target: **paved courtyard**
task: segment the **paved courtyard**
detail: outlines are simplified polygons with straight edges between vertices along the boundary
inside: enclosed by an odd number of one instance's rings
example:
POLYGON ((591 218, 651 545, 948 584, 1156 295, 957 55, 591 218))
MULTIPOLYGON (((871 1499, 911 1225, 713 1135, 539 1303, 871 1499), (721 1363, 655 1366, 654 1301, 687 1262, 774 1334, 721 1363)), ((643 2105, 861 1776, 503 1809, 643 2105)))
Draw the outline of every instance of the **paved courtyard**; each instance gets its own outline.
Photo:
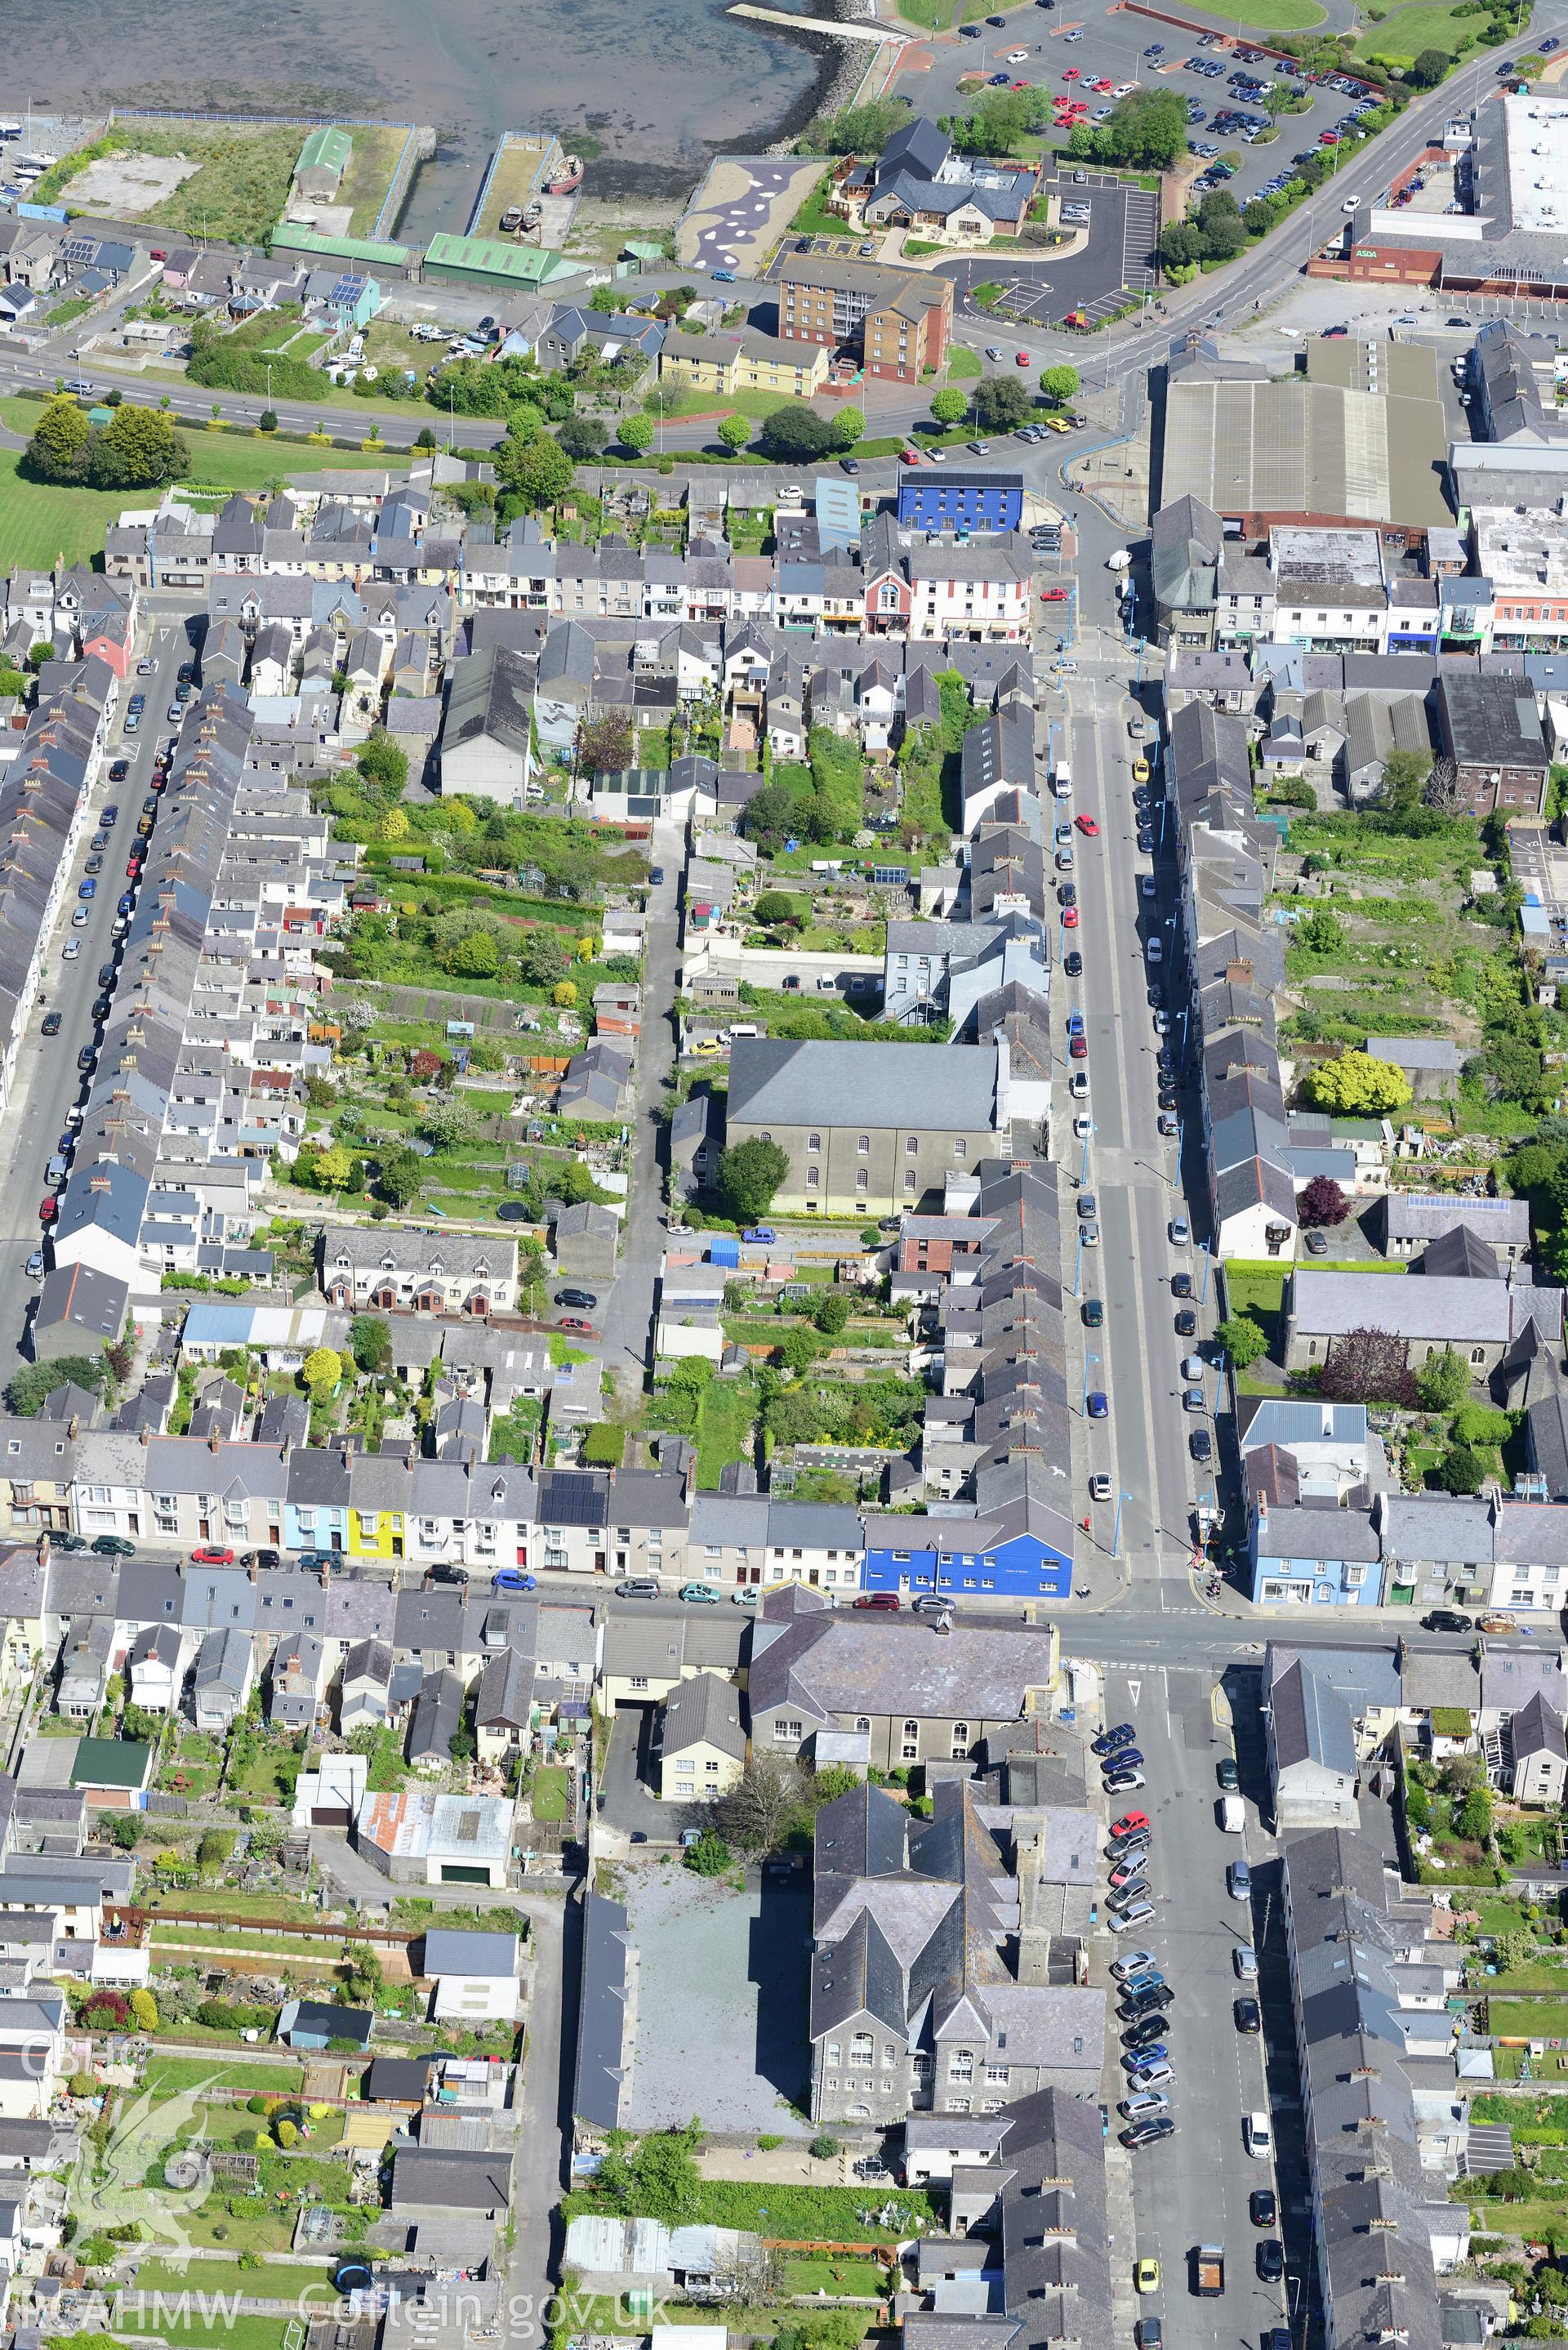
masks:
POLYGON ((805 1891, 750 1884, 743 1894, 697 1877, 676 1863, 634 1858, 624 1870, 625 1897, 639 1968, 636 2032, 626 2119, 631 2129, 684 2124, 696 2113, 709 2130, 809 2137, 809 2126, 782 2101, 804 2095, 810 2068, 805 2033, 810 1903, 805 1891))

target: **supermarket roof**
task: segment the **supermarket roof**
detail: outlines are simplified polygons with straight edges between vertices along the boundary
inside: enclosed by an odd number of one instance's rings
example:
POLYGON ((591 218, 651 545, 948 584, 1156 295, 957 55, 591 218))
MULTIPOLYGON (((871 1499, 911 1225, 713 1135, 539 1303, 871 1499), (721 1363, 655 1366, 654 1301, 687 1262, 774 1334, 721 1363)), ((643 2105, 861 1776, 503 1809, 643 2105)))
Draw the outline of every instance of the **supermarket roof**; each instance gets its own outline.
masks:
POLYGON ((1164 447, 1163 501, 1168 504, 1189 494, 1222 516, 1242 515, 1309 517, 1318 523, 1350 522, 1446 526, 1453 520, 1442 491, 1448 439, 1439 400, 1399 391, 1359 390, 1342 383, 1305 380, 1212 380, 1181 378, 1168 384, 1164 447))

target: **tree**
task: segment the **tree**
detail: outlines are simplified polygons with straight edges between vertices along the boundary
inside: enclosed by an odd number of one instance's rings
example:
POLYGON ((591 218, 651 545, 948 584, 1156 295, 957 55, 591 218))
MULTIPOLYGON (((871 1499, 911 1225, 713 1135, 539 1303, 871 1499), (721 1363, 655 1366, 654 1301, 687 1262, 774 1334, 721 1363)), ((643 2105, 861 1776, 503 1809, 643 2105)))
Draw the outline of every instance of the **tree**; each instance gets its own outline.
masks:
POLYGON ((383 1374, 389 1367, 391 1353, 391 1336, 389 1326, 377 1315, 359 1315, 353 1317, 350 1326, 350 1346, 355 1365, 363 1375, 371 1376, 383 1374))
POLYGON ((557 1008, 569 1010, 576 1006, 577 1000, 577 991, 576 983, 570 981, 561 981, 551 991, 551 1003, 557 1008))
POLYGON ((1320 1175, 1312 1179, 1304 1188, 1297 1201, 1298 1222, 1304 1230, 1334 1226, 1345 1222, 1349 1212, 1349 1206, 1342 1189, 1334 1179, 1320 1175))
POLYGON ((361 780, 375 791, 395 799, 400 797, 408 784, 409 765, 407 754, 381 725, 373 727, 360 749, 357 764, 357 771, 361 780))
POLYGON ((1068 363, 1063 362, 1047 366, 1042 370, 1039 380, 1040 389, 1054 407, 1061 407, 1077 393, 1080 384, 1080 376, 1076 368, 1068 363))
POLYGON ((763 927, 770 927, 799 918, 799 905, 794 896, 780 889, 763 891, 756 899, 752 908, 753 918, 763 927))
POLYGON ((1455 1411, 1469 1399, 1471 1382, 1469 1366, 1449 1344, 1440 1352, 1429 1355, 1415 1374, 1415 1385, 1421 1404, 1428 1411, 1448 1413, 1455 1411))
POLYGON ((558 446, 572 459, 577 462, 591 462, 601 456, 607 444, 607 435, 605 426, 596 419, 580 413, 575 413, 564 420, 558 430, 558 446))
POLYGON ((343 1369, 342 1359, 333 1348, 323 1347, 313 1350, 306 1358, 299 1375, 314 1403, 324 1405, 330 1399, 341 1380, 343 1369))
POLYGON ((788 464, 805 464, 816 462, 828 453, 834 443, 833 431, 827 421, 805 405, 794 403, 777 408, 764 420, 759 438, 760 450, 770 461, 788 464))
POLYGON ((729 1148, 721 1156, 716 1186, 726 1214, 743 1224, 753 1224, 766 1213, 774 1195, 789 1173, 789 1160, 784 1149, 775 1143, 755 1137, 729 1148))
POLYGON ((617 436, 622 445, 637 454, 644 454, 651 446, 655 437, 656 426, 653 419, 641 412, 635 411, 621 419, 617 429, 617 436))
POLYGON ((857 405, 848 404, 839 410, 832 421, 832 446, 836 451, 847 452, 865 435, 866 419, 864 411, 857 405))
POLYGON ((315 1162, 314 1187, 332 1191, 340 1191, 348 1185, 351 1177, 352 1160, 350 1153, 341 1146, 335 1145, 319 1152, 315 1162))
POLYGON ((393 1207, 400 1211, 408 1206, 421 1188, 423 1178, 422 1165, 418 1156, 405 1146, 389 1152, 381 1160, 377 1187, 381 1196, 393 1207))
POLYGON ((64 396, 49 400, 44 406, 23 459, 21 470, 33 479, 51 483, 71 483, 82 479, 86 447, 91 432, 87 415, 75 397, 64 396))
POLYGON ((1106 123, 1095 134, 1095 151, 1101 159, 1141 170, 1169 171, 1185 151, 1188 133, 1184 101, 1177 92, 1168 89, 1139 89, 1117 104, 1106 123))
POLYGON ((1376 800, 1376 806, 1397 823, 1404 820, 1421 804, 1424 788, 1433 764, 1430 754, 1396 748, 1387 754, 1383 764, 1376 800))
POLYGON ((1385 1330, 1366 1326, 1354 1328, 1337 1340, 1319 1377, 1318 1391, 1329 1400, 1359 1403, 1386 1403, 1413 1407, 1417 1400, 1415 1384, 1406 1361, 1405 1342, 1385 1330))
POLYGON ((794 795, 785 784, 775 782, 767 784, 745 805, 739 822, 743 838, 770 853, 774 853, 798 830, 799 810, 794 795))
POLYGON ((982 432, 999 434, 1014 431, 1029 414, 1030 401, 1025 388, 1012 376, 987 376, 981 378, 975 387, 972 402, 975 423, 982 432))
POLYGON ((795 1758, 765 1751, 748 1761, 742 1776, 720 1807, 720 1825, 728 1843, 744 1855, 755 1856, 774 1851, 812 1814, 808 1782, 795 1758))
POLYGON ((369 1944, 356 1944, 351 1947, 345 1969, 345 1985, 350 1997, 362 2004, 372 2002, 385 1985, 384 1967, 379 1955, 369 1944))
POLYGON ((18 1417, 36 1417, 48 1396, 66 1385, 80 1387, 94 1394, 101 1391, 104 1367, 101 1360, 70 1357, 20 1367, 5 1387, 7 1408, 18 1417))
POLYGON ((432 1105, 421 1118, 421 1133, 439 1149, 460 1149, 474 1141, 478 1129, 477 1118, 468 1104, 461 1099, 451 1099, 432 1105))
POLYGON ((521 444, 510 433, 495 454, 496 481, 528 511, 536 512, 557 503, 568 494, 575 479, 575 467, 569 455, 557 441, 546 434, 521 444))
POLYGON ((156 2032, 159 2027, 160 2017, 156 2001, 151 1992, 145 1988, 138 1987, 129 1993, 129 2002, 131 2014, 140 2028, 146 2033, 156 2032))
POLYGON ((1342 951, 1346 940, 1345 926, 1339 917, 1326 907, 1318 907, 1294 926, 1293 941, 1314 954, 1329 955, 1342 951))
POLYGON ((1432 88, 1442 81, 1448 72, 1450 61, 1448 52, 1434 47, 1428 47, 1417 52, 1407 72, 1407 78, 1418 88, 1432 88))
POLYGON ((567 953, 556 930, 549 925, 538 924, 527 931, 518 954, 519 968, 525 983, 541 987, 550 986, 564 978, 569 966, 567 953))
POLYGON ((1266 1336, 1261 1326, 1249 1315, 1238 1314, 1220 1322, 1216 1328, 1215 1336, 1231 1367, 1239 1370, 1245 1369, 1267 1351, 1266 1336))
POLYGON ((710 1826, 704 1829, 696 1844, 687 1848, 683 1856, 684 1865, 699 1876, 712 1877, 722 1874, 731 1866, 732 1857, 730 1848, 710 1826))
POLYGON ((956 387, 943 387, 933 392, 929 404, 932 417, 944 426, 958 424, 968 412, 970 405, 969 396, 956 387))
POLYGON ((278 428, 278 419, 275 410, 269 408, 263 410, 258 419, 258 430, 264 433, 275 433, 278 428))
POLYGON ((1316 1107, 1342 1116, 1367 1117, 1383 1115, 1409 1102, 1412 1087, 1403 1072, 1395 1065, 1361 1051, 1348 1051, 1312 1071, 1307 1080, 1308 1096, 1316 1107))
POLYGON ((803 1325, 795 1325, 784 1332, 774 1350, 781 1365, 792 1377, 800 1378, 818 1357, 822 1350, 811 1330, 803 1325))
POLYGON ((174 481, 190 470, 188 445, 175 430, 171 417, 159 410, 127 402, 118 407, 109 426, 90 435, 86 454, 86 477, 94 486, 111 489, 152 487, 174 481))
POLYGON ((273 2133, 278 2147, 285 2150, 290 2150, 299 2143, 299 2132, 297 2125, 286 2116, 280 2116, 273 2125, 273 2133))
POLYGON ((723 447, 732 454, 738 454, 750 445, 753 431, 753 421, 737 411, 722 419, 717 428, 717 437, 723 447))
POLYGON ((577 754, 579 769, 585 773, 620 773, 634 764, 633 731, 628 718, 617 710, 584 723, 579 730, 577 754))
POLYGON ((846 1328, 850 1314, 850 1301, 841 1294, 835 1292, 824 1295, 813 1317, 815 1328, 825 1336, 836 1336, 846 1328))

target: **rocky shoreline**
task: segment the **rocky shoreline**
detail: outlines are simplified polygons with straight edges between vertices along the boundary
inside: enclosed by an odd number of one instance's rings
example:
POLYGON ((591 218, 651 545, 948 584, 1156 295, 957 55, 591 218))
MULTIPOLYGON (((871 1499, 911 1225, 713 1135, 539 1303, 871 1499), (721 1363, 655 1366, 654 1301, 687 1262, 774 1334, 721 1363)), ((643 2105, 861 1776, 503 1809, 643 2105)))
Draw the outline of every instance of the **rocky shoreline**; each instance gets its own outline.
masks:
MULTIPOLYGON (((762 151, 768 155, 787 154, 810 121, 841 111, 849 105, 877 52, 860 42, 836 40, 830 35, 806 30, 795 34, 778 25, 763 28, 808 50, 819 59, 821 70, 814 88, 792 109, 774 139, 762 151)), ((813 0, 813 14, 843 21, 862 21, 876 15, 869 0, 813 0)))

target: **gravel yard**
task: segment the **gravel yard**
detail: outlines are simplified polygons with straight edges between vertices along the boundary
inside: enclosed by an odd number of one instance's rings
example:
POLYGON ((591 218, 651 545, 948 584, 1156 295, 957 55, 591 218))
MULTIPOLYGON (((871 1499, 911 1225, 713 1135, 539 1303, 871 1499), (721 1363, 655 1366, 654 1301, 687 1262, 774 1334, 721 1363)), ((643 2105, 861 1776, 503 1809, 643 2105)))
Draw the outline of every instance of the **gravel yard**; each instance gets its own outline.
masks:
POLYGON ((697 1877, 676 1864, 632 1862, 625 1870, 626 1901, 639 1967, 636 2030, 627 2123, 633 2129, 683 2124, 696 2113, 708 2130, 810 2137, 810 2127, 780 2102, 785 2096, 805 2097, 810 2069, 805 2028, 810 1917, 806 1893, 749 1885, 743 1894, 697 1877))

